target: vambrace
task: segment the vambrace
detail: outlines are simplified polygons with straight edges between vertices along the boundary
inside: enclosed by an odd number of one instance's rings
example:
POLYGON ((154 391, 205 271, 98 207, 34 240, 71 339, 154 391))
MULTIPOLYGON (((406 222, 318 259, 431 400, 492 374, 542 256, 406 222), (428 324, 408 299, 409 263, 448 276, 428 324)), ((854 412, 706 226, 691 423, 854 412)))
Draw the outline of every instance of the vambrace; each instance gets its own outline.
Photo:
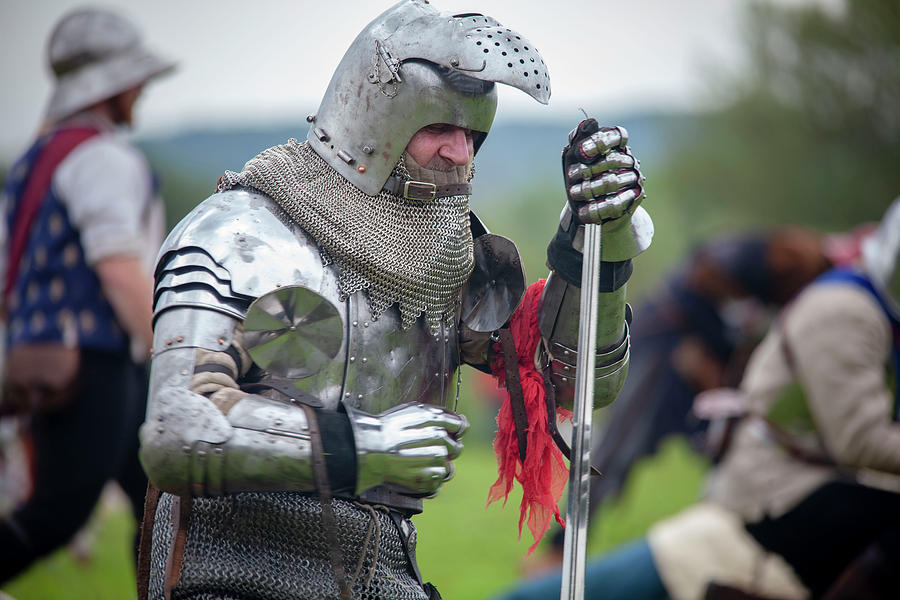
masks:
MULTIPOLYGON (((150 480, 162 490, 181 495, 206 496, 245 491, 315 491, 309 416, 297 402, 247 393, 240 390, 236 380, 250 368, 250 360, 242 347, 240 322, 225 313, 179 306, 165 311, 157 316, 147 419, 141 430, 141 460, 150 480)), ((345 413, 315 411, 322 435, 330 481, 335 493, 352 489, 355 478, 355 456, 351 430, 345 413)))
MULTIPOLYGON (((539 319, 539 327, 542 337, 538 358, 540 367, 549 367, 551 381, 554 387, 558 404, 569 409, 574 405, 574 396, 580 300, 580 288, 568 282, 556 272, 552 272, 548 278, 542 295, 539 319)), ((625 302, 625 288, 624 283, 615 290, 600 292, 598 303, 597 352, 594 379, 594 409, 609 405, 615 399, 621 389, 628 371, 629 347, 628 321, 630 317, 630 309, 625 302)))

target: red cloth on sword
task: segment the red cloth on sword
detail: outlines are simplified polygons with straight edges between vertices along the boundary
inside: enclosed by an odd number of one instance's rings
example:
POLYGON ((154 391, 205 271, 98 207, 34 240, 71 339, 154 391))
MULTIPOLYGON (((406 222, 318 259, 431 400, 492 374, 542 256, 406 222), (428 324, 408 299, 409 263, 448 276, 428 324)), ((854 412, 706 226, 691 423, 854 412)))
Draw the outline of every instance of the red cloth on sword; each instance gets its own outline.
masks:
MULTIPOLYGON (((535 365, 534 357, 540 338, 538 327, 538 311, 545 280, 540 280, 528 287, 521 303, 510 320, 510 328, 516 347, 517 359, 528 423, 526 460, 524 465, 520 459, 515 425, 508 392, 497 416, 498 430, 493 444, 498 462, 498 479, 489 490, 488 505, 502 498, 505 503, 516 479, 522 485, 523 495, 520 506, 519 537, 527 515, 528 527, 535 541, 527 552, 532 553, 550 526, 552 515, 561 526, 565 526, 558 505, 568 479, 568 470, 562 454, 549 433, 545 400, 546 395, 543 378, 535 365)), ((490 366, 499 386, 506 388, 505 360, 498 342, 495 346, 495 358, 490 366)), ((558 407, 557 415, 571 419, 571 412, 558 407)))

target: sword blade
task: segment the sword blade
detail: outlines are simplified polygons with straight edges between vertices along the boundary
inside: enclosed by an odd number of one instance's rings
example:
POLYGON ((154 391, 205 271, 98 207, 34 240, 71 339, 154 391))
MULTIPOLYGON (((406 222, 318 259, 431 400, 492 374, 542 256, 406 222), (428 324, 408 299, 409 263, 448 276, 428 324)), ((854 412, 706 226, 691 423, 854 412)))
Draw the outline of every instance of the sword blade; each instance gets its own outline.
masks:
POLYGON ((589 511, 591 424, 593 408, 593 377, 596 353, 597 305, 599 294, 599 276, 601 240, 600 225, 588 224, 585 229, 579 328, 573 422, 573 438, 570 470, 561 595, 561 600, 583 600, 586 546, 589 511))

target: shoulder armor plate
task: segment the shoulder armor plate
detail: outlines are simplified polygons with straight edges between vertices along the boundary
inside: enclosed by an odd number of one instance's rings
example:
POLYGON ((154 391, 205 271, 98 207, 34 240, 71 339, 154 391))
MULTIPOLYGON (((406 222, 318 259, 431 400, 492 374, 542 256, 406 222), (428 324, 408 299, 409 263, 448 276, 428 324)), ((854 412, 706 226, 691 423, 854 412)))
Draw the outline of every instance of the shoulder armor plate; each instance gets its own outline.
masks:
POLYGON ((157 315, 162 309, 183 304, 178 299, 183 298, 186 305, 205 305, 241 318, 251 300, 264 293, 285 285, 298 284, 319 292, 326 288, 330 291, 334 289, 333 282, 328 282, 317 244, 271 199, 263 193, 245 187, 213 194, 200 204, 179 223, 168 236, 160 251, 156 273, 157 315))

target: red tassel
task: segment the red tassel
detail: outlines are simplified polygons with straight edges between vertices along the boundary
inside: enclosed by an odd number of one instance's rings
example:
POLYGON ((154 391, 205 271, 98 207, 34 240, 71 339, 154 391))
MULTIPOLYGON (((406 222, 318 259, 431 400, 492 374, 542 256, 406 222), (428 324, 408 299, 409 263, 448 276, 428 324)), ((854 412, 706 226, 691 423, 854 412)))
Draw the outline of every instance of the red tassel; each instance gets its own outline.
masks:
MULTIPOLYGON (((533 362, 540 336, 537 324, 541 293, 546 280, 539 280, 528 288, 520 305, 511 318, 510 330, 515 341, 518 365, 528 423, 526 460, 524 466, 519 456, 517 436, 508 392, 497 416, 498 430, 493 444, 498 462, 498 479, 489 490, 488 505, 502 498, 505 504, 515 479, 519 481, 524 491, 520 507, 519 538, 526 519, 534 541, 527 554, 532 553, 550 526, 551 515, 561 526, 565 526, 558 504, 567 483, 568 471, 561 452, 553 441, 548 429, 543 378, 533 362)), ((495 359, 491 364, 491 371, 500 386, 506 388, 505 360, 499 344, 495 344, 495 359)), ((562 409, 557 412, 562 416, 572 416, 562 409)))

